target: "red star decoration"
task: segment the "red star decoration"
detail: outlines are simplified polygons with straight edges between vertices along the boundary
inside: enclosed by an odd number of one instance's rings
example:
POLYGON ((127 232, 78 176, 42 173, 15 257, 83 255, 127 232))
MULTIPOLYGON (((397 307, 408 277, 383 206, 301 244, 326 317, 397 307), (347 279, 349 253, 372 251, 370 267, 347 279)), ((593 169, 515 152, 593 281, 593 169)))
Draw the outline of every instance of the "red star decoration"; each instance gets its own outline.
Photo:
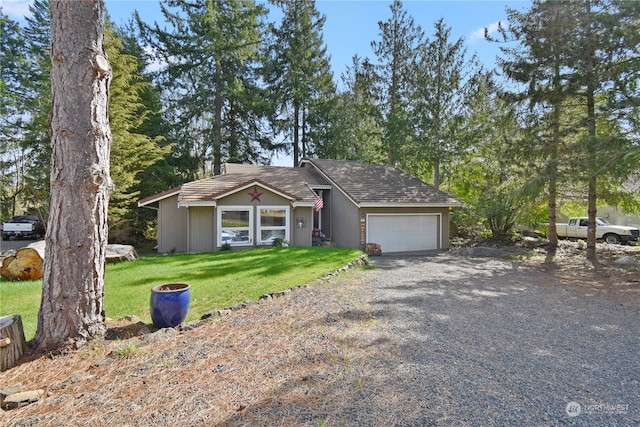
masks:
POLYGON ((261 201, 260 198, 260 196, 264 193, 258 192, 257 188, 254 188, 252 192, 248 193, 251 197, 250 203, 251 202, 253 202, 255 200, 259 202, 261 201))

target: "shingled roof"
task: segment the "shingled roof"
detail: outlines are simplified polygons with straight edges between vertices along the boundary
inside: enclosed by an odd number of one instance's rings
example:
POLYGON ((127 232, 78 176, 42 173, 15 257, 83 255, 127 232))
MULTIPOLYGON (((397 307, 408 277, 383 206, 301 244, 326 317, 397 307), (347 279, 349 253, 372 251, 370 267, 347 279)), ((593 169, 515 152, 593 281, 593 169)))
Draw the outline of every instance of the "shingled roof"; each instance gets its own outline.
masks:
POLYGON ((317 198, 316 189, 331 186, 341 191, 359 207, 372 206, 431 206, 446 207, 463 205, 460 200, 427 184, 416 178, 398 169, 389 166, 366 164, 354 161, 311 159, 302 159, 300 168, 235 164, 226 163, 224 174, 198 180, 184 184, 180 187, 140 200, 138 206, 148 206, 154 204, 160 200, 177 194, 179 203, 183 205, 210 203, 215 200, 254 185, 259 185, 300 204, 312 206, 317 198))
POLYGON ((327 183, 314 170, 301 168, 232 164, 226 164, 224 174, 184 184, 179 198, 179 202, 211 200, 227 195, 247 186, 258 184, 293 200, 313 203, 317 198, 316 193, 310 188, 314 185, 322 185, 327 183))
POLYGON ((383 165, 364 164, 356 161, 349 161, 314 159, 303 159, 302 164, 309 163, 314 166, 326 177, 359 206, 419 205, 432 206, 462 206, 462 201, 396 168, 383 165))
POLYGON ((178 203, 185 205, 210 202, 250 186, 259 185, 283 196, 299 203, 313 205, 318 196, 311 187, 326 186, 327 182, 314 170, 310 168, 300 168, 235 164, 226 163, 224 174, 198 180, 183 184, 181 187, 146 198, 139 201, 139 206, 146 206, 156 202, 163 198, 178 194, 178 203))

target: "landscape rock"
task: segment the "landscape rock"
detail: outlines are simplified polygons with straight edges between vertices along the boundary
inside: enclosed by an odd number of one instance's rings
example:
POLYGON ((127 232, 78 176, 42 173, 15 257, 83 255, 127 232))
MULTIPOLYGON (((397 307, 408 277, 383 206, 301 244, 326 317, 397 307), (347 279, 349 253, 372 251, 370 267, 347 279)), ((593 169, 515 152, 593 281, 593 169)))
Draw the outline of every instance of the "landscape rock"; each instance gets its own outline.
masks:
POLYGON ((628 265, 633 266, 638 265, 638 262, 634 257, 630 256, 625 256, 623 257, 618 259, 613 263, 620 265, 628 265))
POLYGON ((33 403, 38 402, 44 395, 44 390, 40 389, 36 390, 33 390, 21 392, 10 395, 5 398, 2 404, 2 410, 10 410, 18 408, 33 403))
POLYGON ((6 397, 13 394, 18 393, 23 391, 23 384, 19 383, 15 385, 10 387, 0 387, 0 405, 6 397))
POLYGON ((155 342, 177 336, 179 332, 174 328, 163 328, 153 333, 141 336, 140 339, 147 343, 155 342))
POLYGON ((58 390, 63 389, 75 383, 81 379, 87 376, 87 374, 79 371, 73 374, 69 377, 61 382, 51 387, 51 390, 58 390))
MULTIPOLYGON (((105 257, 107 263, 115 263, 127 260, 132 261, 137 260, 138 256, 133 246, 129 245, 111 244, 107 244, 105 257)), ((36 250, 43 260, 45 256, 46 240, 41 240, 36 242, 31 243, 26 247, 36 250)))

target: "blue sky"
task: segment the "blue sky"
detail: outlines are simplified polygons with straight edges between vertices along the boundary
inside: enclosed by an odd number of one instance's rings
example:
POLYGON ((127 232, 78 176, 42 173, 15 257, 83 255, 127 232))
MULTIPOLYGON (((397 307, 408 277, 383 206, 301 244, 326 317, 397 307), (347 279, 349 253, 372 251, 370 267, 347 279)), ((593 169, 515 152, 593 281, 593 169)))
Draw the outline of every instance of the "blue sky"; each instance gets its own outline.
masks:
MULTIPOLYGON (((427 35, 433 34, 433 24, 442 17, 445 23, 452 28, 452 37, 464 37, 469 54, 477 53, 486 67, 492 69, 495 65, 495 58, 499 53, 498 45, 484 40, 484 27, 494 29, 499 21, 506 22, 506 6, 519 10, 526 10, 530 5, 529 1, 452 0, 448 1, 422 0, 408 0, 403 3, 405 9, 423 29, 427 35)), ((390 16, 390 1, 374 0, 318 0, 315 7, 326 16, 326 20, 323 35, 331 61, 336 81, 351 63, 352 56, 356 53, 362 57, 374 57, 371 48, 371 42, 379 39, 378 22, 387 20, 390 16)), ((106 7, 115 24, 122 24, 129 20, 134 10, 138 11, 143 20, 150 22, 156 21, 163 22, 158 0, 105 0, 106 7)), ((19 21, 28 11, 29 0, 0 0, 0 6, 5 14, 19 21)))

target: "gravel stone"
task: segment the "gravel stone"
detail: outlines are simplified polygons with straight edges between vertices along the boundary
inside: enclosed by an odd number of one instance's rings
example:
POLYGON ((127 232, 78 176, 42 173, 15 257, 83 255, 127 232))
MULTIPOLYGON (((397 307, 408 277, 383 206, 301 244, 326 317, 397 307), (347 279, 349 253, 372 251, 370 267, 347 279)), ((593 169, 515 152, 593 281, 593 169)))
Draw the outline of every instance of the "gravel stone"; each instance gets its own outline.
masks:
POLYGON ((481 425, 486 426, 531 425, 627 426, 640 425, 640 313, 639 294, 631 285, 617 284, 607 288, 569 277, 563 278, 507 260, 470 257, 443 253, 434 256, 406 257, 384 256, 375 260, 377 267, 363 291, 377 318, 386 324, 399 345, 399 352, 386 361, 404 395, 414 396, 413 406, 418 413, 409 418, 398 413, 399 425, 481 425), (576 402, 580 410, 570 410, 576 402))

